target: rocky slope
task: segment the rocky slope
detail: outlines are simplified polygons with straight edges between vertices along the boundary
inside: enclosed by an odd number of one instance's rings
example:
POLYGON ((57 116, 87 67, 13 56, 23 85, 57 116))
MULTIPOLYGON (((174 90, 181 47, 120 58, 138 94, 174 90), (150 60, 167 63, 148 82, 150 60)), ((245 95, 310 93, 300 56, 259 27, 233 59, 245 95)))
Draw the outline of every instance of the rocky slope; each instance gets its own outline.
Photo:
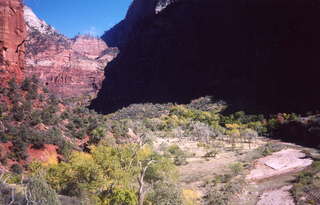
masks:
POLYGON ((318 48, 320 47, 319 30, 316 26, 317 20, 320 16, 319 2, 314 0, 306 1, 273 0, 253 1, 223 0, 214 1, 208 0, 186 0, 174 2, 160 12, 156 11, 158 1, 135 0, 129 10, 126 18, 103 36, 108 45, 120 47, 120 53, 116 60, 109 64, 106 73, 108 80, 104 82, 99 96, 91 106, 97 110, 103 112, 110 112, 132 103, 143 102, 177 102, 184 103, 200 96, 209 95, 226 100, 233 109, 242 109, 254 112, 301 112, 319 108, 320 100, 314 89, 318 86, 318 48))
POLYGON ((30 8, 25 7, 24 17, 27 25, 28 37, 26 44, 26 67, 25 71, 27 76, 36 75, 44 85, 45 85, 54 93, 59 96, 66 97, 78 97, 84 95, 94 95, 99 89, 104 78, 104 68, 117 54, 117 49, 108 47, 105 42, 98 38, 83 35, 70 39, 60 34, 53 28, 37 17, 30 8))
POLYGON ((2 0, 0 3, 0 82, 1 86, 5 85, 8 79, 15 78, 20 82, 24 76, 23 72, 25 50, 24 46, 24 42, 26 38, 26 31, 25 24, 23 18, 23 6, 21 0, 2 0))

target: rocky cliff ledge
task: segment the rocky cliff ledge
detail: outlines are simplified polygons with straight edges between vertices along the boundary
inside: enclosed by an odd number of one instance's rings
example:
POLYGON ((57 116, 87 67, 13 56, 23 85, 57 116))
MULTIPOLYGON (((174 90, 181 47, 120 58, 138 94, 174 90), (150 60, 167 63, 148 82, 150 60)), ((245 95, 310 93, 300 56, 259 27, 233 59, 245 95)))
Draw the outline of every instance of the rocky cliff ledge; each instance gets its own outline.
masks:
POLYGON ((37 17, 30 8, 25 7, 25 20, 27 25, 28 39, 26 42, 26 76, 36 75, 43 84, 47 86, 49 90, 58 96, 65 97, 78 97, 84 95, 95 95, 100 88, 104 77, 104 69, 109 61, 115 58, 118 52, 117 48, 109 48, 104 41, 99 38, 83 35, 70 39, 60 34, 53 28, 37 17))
POLYGON ((3 86, 8 79, 15 78, 20 82, 23 78, 24 57, 25 53, 24 42, 26 38, 26 32, 25 23, 23 17, 23 6, 21 0, 1 0, 0 3, 0 81, 0 85, 3 86))
POLYGON ((108 45, 119 47, 120 53, 118 57, 108 65, 106 73, 108 80, 104 82, 97 99, 93 102, 92 107, 101 112, 110 112, 133 103, 150 102, 158 103, 169 102, 188 103, 192 99, 202 96, 210 95, 216 98, 226 100, 230 107, 236 110, 244 110, 248 112, 302 112, 319 109, 320 97, 317 93, 320 63, 319 59, 320 37, 320 30, 317 25, 320 17, 320 2, 316 0, 301 1, 283 0, 262 0, 258 1, 246 0, 183 0, 171 2, 161 1, 134 0, 126 18, 119 24, 105 33, 104 38, 108 45), (160 1, 164 6, 157 13, 157 6, 160 1))

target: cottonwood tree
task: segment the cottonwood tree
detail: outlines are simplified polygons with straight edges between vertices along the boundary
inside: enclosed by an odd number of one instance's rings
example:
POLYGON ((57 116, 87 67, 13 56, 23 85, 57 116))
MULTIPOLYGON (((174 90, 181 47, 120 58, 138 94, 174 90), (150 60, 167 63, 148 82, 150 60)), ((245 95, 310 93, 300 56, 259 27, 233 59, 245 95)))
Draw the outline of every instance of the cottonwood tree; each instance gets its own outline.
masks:
POLYGON ((91 153, 74 152, 71 156, 69 162, 63 162, 58 165, 52 165, 47 172, 47 179, 50 185, 60 193, 67 193, 68 195, 81 197, 81 193, 86 193, 94 200, 96 204, 116 204, 129 205, 144 204, 146 194, 152 190, 154 184, 160 181, 164 181, 176 177, 175 167, 171 160, 154 152, 151 146, 145 143, 135 143, 133 144, 126 144, 110 146, 106 145, 102 145, 91 147, 91 153))
POLYGON ((163 156, 155 152, 149 144, 149 139, 145 135, 141 135, 138 142, 139 146, 138 145, 137 160, 137 164, 139 168, 139 174, 137 178, 139 186, 138 197, 138 204, 143 205, 144 203, 146 194, 151 191, 158 182, 163 182, 166 180, 174 180, 177 174, 175 167, 173 163, 170 159, 163 156))

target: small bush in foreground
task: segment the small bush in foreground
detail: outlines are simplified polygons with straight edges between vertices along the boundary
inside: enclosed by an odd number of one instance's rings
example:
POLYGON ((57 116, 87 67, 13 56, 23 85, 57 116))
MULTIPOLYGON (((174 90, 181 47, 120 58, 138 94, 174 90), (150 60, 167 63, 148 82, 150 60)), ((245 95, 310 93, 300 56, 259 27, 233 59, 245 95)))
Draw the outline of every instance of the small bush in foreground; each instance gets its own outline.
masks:
POLYGON ((29 203, 40 205, 60 205, 60 202, 56 193, 47 183, 42 177, 38 176, 36 177, 32 177, 27 184, 27 201, 29 201, 29 203))

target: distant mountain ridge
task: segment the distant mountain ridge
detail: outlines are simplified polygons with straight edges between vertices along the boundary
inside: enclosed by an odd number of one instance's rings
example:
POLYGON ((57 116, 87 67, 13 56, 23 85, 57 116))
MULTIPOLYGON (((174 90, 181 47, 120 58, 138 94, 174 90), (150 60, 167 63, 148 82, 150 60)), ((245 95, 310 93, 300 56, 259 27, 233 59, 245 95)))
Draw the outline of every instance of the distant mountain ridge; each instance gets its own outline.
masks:
POLYGON ((79 97, 85 95, 95 95, 100 88, 104 75, 104 69, 108 62, 112 61, 116 56, 119 51, 115 48, 109 48, 104 41, 99 38, 86 35, 81 35, 74 38, 70 39, 60 33, 50 26, 44 21, 38 18, 29 7, 24 7, 24 16, 27 27, 28 37, 26 43, 26 67, 25 72, 27 76, 35 75, 39 78, 43 85, 47 86, 50 91, 60 97, 79 97))
POLYGON ((48 25, 45 21, 38 18, 32 10, 32 9, 25 5, 24 8, 24 18, 28 26, 27 28, 28 30, 33 29, 38 31, 43 34, 51 34, 58 33, 52 26, 48 25))

